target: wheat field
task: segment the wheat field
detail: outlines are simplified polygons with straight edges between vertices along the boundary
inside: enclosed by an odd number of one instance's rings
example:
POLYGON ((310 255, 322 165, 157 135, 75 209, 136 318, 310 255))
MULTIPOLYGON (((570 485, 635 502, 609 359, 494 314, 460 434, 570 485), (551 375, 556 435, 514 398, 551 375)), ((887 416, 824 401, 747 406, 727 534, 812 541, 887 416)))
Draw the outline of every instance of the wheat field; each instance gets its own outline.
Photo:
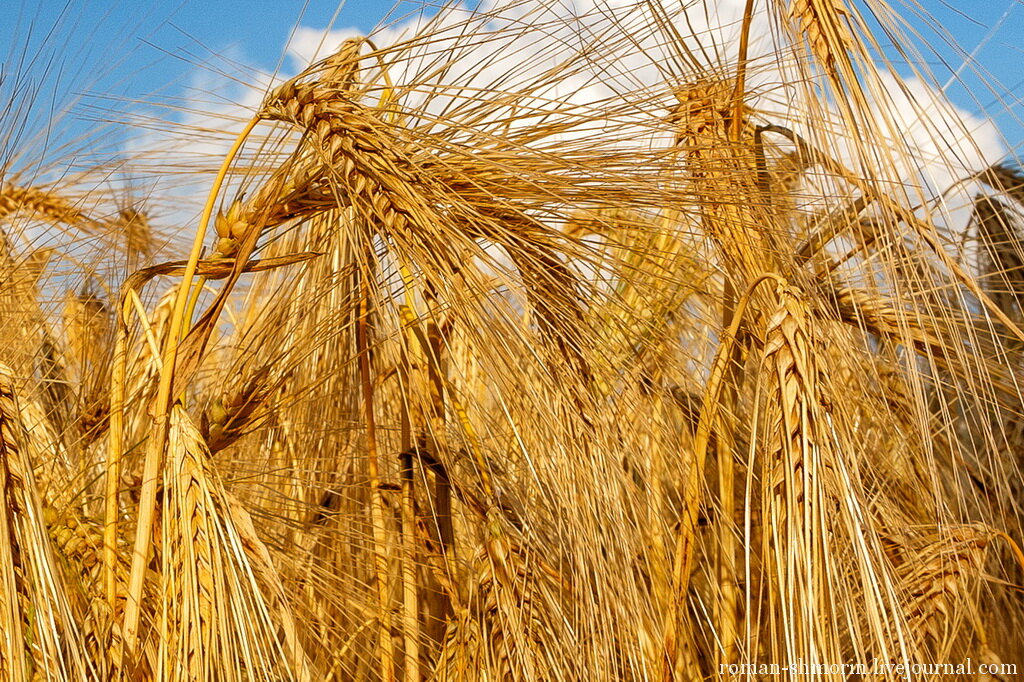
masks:
POLYGON ((1024 172, 1012 157, 986 158, 971 130, 957 129, 940 107, 896 85, 878 42, 907 35, 900 8, 878 0, 750 0, 732 20, 711 21, 712 2, 656 0, 574 5, 527 0, 440 8, 416 21, 347 40, 295 76, 260 85, 257 106, 231 105, 217 125, 95 116, 153 144, 113 160, 37 144, 17 74, 0 81, 8 105, 0 121, 0 680, 590 681, 1012 679, 1024 658, 1024 413, 1024 172), (125 172, 153 180, 145 193, 111 180, 125 172))

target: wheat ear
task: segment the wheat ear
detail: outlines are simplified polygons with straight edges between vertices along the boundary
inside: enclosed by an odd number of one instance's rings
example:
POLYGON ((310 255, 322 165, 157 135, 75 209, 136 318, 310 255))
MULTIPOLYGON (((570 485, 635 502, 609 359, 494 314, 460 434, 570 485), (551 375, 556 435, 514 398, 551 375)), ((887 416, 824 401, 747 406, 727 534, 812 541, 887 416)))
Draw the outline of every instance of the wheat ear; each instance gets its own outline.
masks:
POLYGON ((72 608, 63 574, 56 560, 46 526, 44 509, 37 492, 31 464, 27 456, 30 435, 24 423, 16 394, 16 382, 9 368, 0 366, 0 634, 0 678, 20 682, 27 682, 34 674, 57 680, 96 680, 96 669, 87 658, 83 638, 72 608))

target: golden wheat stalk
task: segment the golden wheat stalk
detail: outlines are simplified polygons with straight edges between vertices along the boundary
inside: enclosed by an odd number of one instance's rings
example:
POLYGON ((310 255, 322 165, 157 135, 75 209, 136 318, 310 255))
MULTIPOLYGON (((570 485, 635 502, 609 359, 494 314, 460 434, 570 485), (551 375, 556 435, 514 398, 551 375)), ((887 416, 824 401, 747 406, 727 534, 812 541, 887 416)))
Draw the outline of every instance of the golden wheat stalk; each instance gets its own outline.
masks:
POLYGON ((848 52, 855 43, 848 25, 849 12, 843 0, 790 0, 787 9, 788 16, 794 22, 809 44, 811 52, 822 66, 830 73, 834 73, 838 62, 846 60, 848 52))
POLYGON ((27 452, 30 439, 18 403, 15 380, 9 368, 0 366, 0 518, 0 631, 0 670, 6 678, 19 682, 26 682, 36 675, 62 680, 97 679, 95 666, 88 660, 77 616, 72 609, 63 573, 55 557, 46 526, 44 509, 37 492, 27 452))
POLYGON ((777 639, 772 642, 782 657, 820 656, 825 660, 838 660, 841 655, 836 643, 804 625, 816 613, 827 613, 829 571, 825 566, 822 538, 824 533, 821 516, 829 503, 827 492, 829 485, 825 466, 829 444, 817 427, 826 417, 820 413, 820 383, 810 317, 805 303, 787 286, 776 287, 777 307, 767 321, 762 359, 763 384, 768 391, 764 411, 764 437, 767 442, 762 461, 762 479, 765 521, 763 546, 766 552, 763 565, 772 569, 770 580, 776 580, 779 593, 791 591, 792 600, 775 599, 770 607, 778 620, 777 639))
POLYGON ((88 230, 100 230, 100 225, 69 200, 51 189, 36 187, 20 186, 5 182, 0 188, 0 222, 8 222, 13 216, 25 215, 76 228, 88 230))
POLYGON ((954 641, 966 634, 958 631, 966 627, 968 635, 977 634, 984 638, 986 633, 976 631, 980 621, 978 611, 978 583, 985 570, 987 547, 995 537, 994 531, 980 524, 935 529, 932 533, 912 532, 897 543, 898 555, 894 557, 900 576, 900 588, 906 594, 903 602, 910 630, 914 634, 916 647, 941 654, 947 652, 954 641))
MULTIPOLYGON (((731 678, 722 663, 793 660, 906 662, 969 656, 988 661, 1020 658, 1019 569, 988 581, 996 525, 1019 534, 1020 354, 1015 282, 1020 174, 1005 167, 967 178, 984 192, 973 205, 992 256, 983 284, 953 252, 938 212, 897 174, 921 168, 911 152, 891 144, 901 130, 869 105, 883 99, 857 7, 842 0, 776 0, 792 38, 750 36, 758 3, 746 0, 738 53, 681 29, 704 5, 602 8, 572 23, 542 2, 470 13, 444 10, 389 47, 358 38, 272 92, 222 161, 188 258, 122 274, 124 262, 53 233, 54 270, 19 252, 46 222, 96 230, 127 244, 133 270, 156 246, 143 206, 90 223, 96 193, 77 198, 55 186, 0 185, 0 222, 34 231, 2 243, 0 358, 27 378, 1 405, 0 677, 82 679, 77 664, 52 665, 57 644, 82 653, 85 678, 190 679, 614 680, 731 678), (88 278, 121 290, 113 357, 104 347, 105 305, 75 294, 60 343, 54 289, 81 291, 88 278), (164 275, 185 280, 158 301, 142 285, 164 275), (54 605, 66 602, 81 635, 67 637, 54 605), (36 378, 45 381, 47 411, 32 408, 36 378), (102 582, 97 574, 98 515, 104 513, 102 582), (201 257, 218 200, 212 256, 201 257), (560 45, 523 67, 525 51, 560 45), (107 459, 96 441, 108 411, 107 459), (495 77, 491 67, 510 57, 514 68, 495 77), (44 588, 51 570, 67 589, 44 588)), ((162 165, 160 187, 202 179, 210 169, 162 165)))
POLYGON ((379 629, 379 652, 382 676, 385 682, 394 681, 394 648, 391 636, 392 610, 389 585, 387 529, 385 523, 387 509, 383 498, 379 456, 378 458, 376 423, 374 401, 371 306, 370 289, 366 281, 367 273, 358 273, 360 301, 356 336, 366 435, 366 458, 370 499, 370 512, 373 531, 373 558, 375 570, 375 584, 381 621, 379 629))
POLYGON ((292 620, 280 621, 282 604, 276 595, 268 599, 256 575, 267 576, 266 554, 250 526, 240 533, 238 523, 248 517, 233 509, 238 503, 228 496, 215 472, 210 467, 208 452, 197 429, 181 408, 175 408, 171 415, 167 460, 163 478, 165 503, 161 513, 162 536, 161 559, 163 590, 162 635, 158 677, 179 680, 245 680, 251 675, 298 680, 309 679, 292 620), (254 568, 250 555, 260 559, 261 571, 254 568))

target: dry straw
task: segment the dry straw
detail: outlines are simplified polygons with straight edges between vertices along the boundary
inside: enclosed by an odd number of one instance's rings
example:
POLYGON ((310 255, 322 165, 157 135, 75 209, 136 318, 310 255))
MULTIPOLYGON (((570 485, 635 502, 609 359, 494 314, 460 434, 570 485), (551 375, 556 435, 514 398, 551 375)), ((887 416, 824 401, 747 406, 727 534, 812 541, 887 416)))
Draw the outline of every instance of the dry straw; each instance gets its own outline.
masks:
POLYGON ((356 37, 298 75, 275 84, 224 156, 163 165, 151 203, 80 192, 118 175, 108 164, 52 186, 11 179, 0 187, 0 302, 0 675, 11 680, 373 680, 390 681, 726 679, 730 663, 912 664, 939 660, 1022 661, 1020 459, 1020 238, 1023 176, 1013 163, 960 172, 942 196, 912 186, 898 172, 919 163, 878 103, 881 78, 857 6, 829 0, 747 3, 736 46, 697 26, 705 4, 602 7, 580 17, 533 0, 477 13, 447 7, 392 44, 356 37), (160 257, 161 209, 181 199, 178 185, 212 179, 190 252, 160 257), (940 208, 958 200, 973 218, 960 235, 940 208))

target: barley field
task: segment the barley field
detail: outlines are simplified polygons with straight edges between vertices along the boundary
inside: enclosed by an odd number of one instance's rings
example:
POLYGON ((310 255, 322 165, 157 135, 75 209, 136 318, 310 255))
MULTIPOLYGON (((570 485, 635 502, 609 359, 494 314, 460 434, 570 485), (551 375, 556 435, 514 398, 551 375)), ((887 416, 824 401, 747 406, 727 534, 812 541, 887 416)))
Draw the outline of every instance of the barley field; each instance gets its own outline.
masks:
POLYGON ((446 6, 331 45, 305 70, 247 84, 258 97, 218 108, 217 118, 131 115, 91 106, 60 145, 45 143, 61 109, 34 109, 36 61, 7 65, 0 83, 0 517, 0 681, 202 680, 376 681, 1013 680, 1024 661, 1024 241, 1024 172, 1011 153, 995 159, 950 106, 894 74, 880 42, 909 46, 907 8, 879 0, 749 0, 727 17, 710 0, 508 1, 446 6), (132 143, 106 154, 94 141, 111 130, 132 143))

